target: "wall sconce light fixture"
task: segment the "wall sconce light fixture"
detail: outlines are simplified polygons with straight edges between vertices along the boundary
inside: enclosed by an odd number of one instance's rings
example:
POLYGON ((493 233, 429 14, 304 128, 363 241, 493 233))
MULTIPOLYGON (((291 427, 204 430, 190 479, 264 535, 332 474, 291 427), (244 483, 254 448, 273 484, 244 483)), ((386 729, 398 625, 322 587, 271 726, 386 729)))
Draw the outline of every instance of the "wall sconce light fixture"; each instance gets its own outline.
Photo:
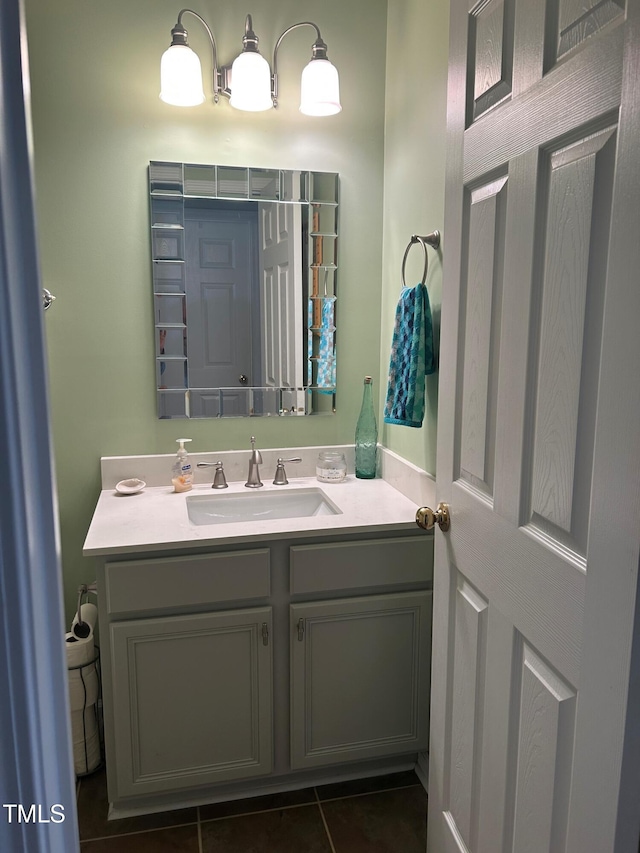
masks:
POLYGON ((258 38, 253 31, 251 15, 247 15, 242 51, 230 65, 219 67, 217 45, 212 31, 204 19, 191 9, 182 9, 171 32, 173 40, 161 59, 161 87, 160 98, 167 103, 179 106, 195 106, 205 101, 200 60, 188 45, 188 33, 182 23, 183 14, 189 13, 199 20, 209 35, 213 57, 213 100, 217 104, 221 94, 229 98, 231 106, 245 111, 260 111, 277 107, 278 87, 277 54, 281 43, 286 35, 298 27, 311 26, 316 30, 316 39, 312 47, 312 58, 302 72, 300 110, 305 115, 324 116, 341 112, 338 71, 327 58, 327 48, 315 23, 307 21, 297 23, 288 28, 279 36, 274 49, 272 71, 267 61, 258 50, 258 38))

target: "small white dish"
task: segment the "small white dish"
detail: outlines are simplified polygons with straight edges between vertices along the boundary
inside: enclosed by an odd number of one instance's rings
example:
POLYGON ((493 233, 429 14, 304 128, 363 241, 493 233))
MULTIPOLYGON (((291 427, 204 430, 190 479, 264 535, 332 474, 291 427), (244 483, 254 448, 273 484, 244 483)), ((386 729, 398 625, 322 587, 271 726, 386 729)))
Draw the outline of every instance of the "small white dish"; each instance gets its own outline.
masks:
POLYGON ((120 481, 116 484, 115 489, 118 494, 129 495, 138 493, 144 489, 146 485, 146 483, 140 479, 136 478, 131 478, 120 481))

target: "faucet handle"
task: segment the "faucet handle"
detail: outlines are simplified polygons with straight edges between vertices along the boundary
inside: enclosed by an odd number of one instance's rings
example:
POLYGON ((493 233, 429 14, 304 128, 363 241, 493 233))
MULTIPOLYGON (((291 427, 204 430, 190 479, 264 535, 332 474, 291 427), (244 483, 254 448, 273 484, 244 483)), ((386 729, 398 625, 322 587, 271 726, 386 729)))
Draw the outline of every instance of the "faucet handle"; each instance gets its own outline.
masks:
POLYGON ((228 488, 228 484, 226 478, 222 461, 218 461, 216 464, 216 469, 212 486, 212 488, 217 489, 221 489, 228 488))
POLYGON ((289 482, 287 478, 284 463, 302 462, 302 457, 294 457, 286 459, 280 457, 277 461, 277 465, 275 475, 273 482, 274 485, 285 485, 289 482))
POLYGON ((212 486, 215 489, 222 489, 228 487, 224 471, 223 463, 221 460, 216 462, 198 462, 196 467, 200 468, 215 467, 216 469, 212 486))

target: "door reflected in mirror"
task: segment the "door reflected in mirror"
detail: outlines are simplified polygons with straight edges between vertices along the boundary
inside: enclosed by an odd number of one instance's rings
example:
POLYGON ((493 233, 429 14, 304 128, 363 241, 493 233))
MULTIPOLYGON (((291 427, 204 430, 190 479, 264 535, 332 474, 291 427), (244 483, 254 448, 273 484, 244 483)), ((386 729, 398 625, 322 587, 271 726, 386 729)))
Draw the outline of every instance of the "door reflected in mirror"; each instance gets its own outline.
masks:
POLYGON ((335 412, 336 369, 335 338, 338 217, 338 175, 334 173, 257 169, 151 161, 149 171, 158 414, 159 418, 267 416, 299 416, 335 412))

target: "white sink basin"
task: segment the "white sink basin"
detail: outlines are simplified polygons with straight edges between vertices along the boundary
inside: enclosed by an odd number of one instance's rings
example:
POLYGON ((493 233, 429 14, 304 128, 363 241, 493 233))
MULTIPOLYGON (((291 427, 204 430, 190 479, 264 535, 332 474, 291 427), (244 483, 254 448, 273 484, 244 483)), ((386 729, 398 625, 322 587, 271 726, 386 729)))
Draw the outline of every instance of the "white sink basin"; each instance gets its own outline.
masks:
POLYGON ((319 516, 341 514, 341 510, 327 498, 322 490, 317 488, 305 488, 274 492, 275 491, 191 496, 186 498, 188 517, 193 524, 204 525, 248 521, 319 516))

